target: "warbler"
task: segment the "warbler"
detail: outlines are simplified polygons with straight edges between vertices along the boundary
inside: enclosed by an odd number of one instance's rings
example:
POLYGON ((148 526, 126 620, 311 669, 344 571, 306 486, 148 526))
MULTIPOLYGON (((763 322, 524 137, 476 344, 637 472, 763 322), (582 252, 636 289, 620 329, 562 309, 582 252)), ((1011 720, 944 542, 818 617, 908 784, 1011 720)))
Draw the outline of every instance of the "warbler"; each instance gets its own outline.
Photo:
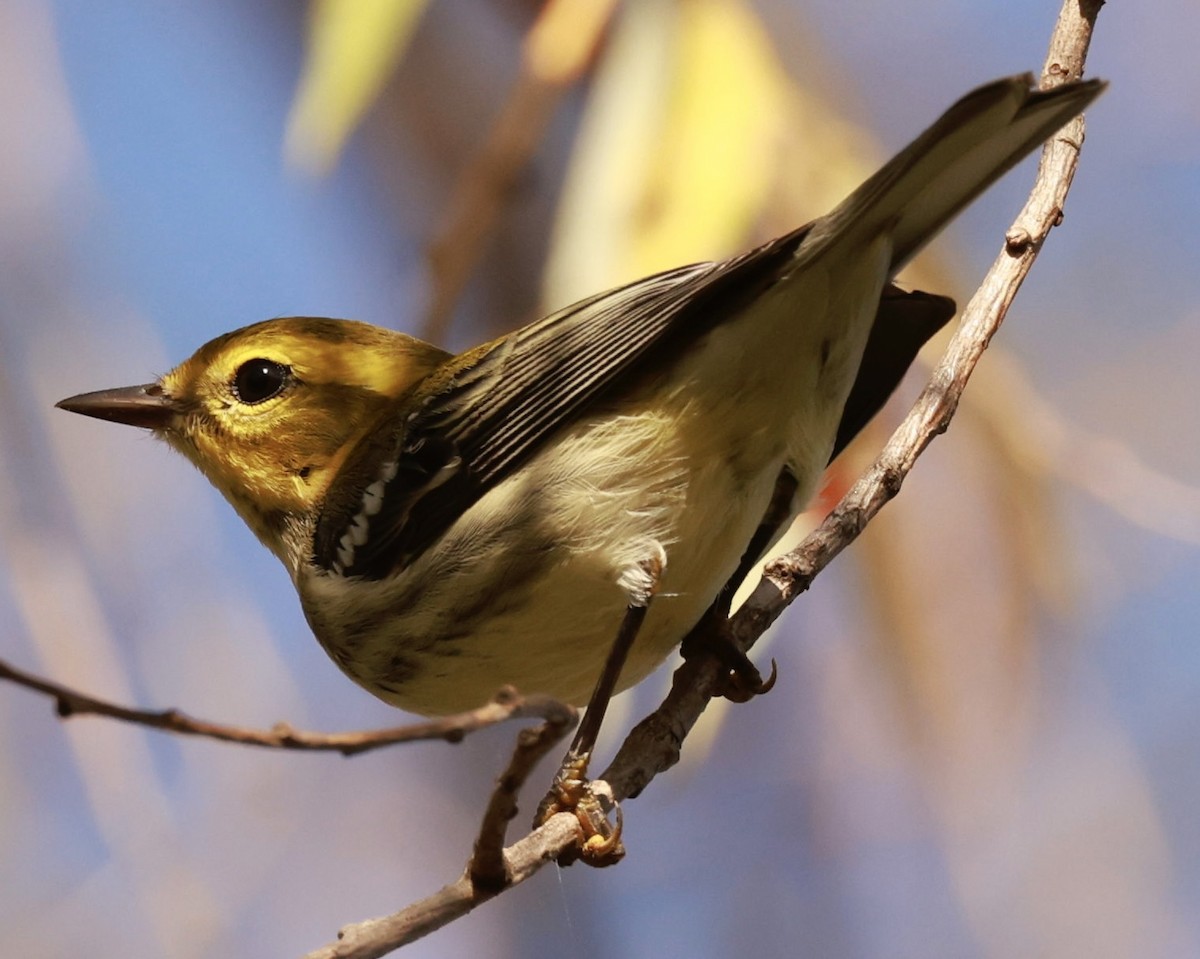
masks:
POLYGON ((482 705, 503 683, 577 703, 586 701, 629 609, 641 610, 618 687, 634 684, 659 664, 805 505, 828 462, 877 411, 925 341, 954 314, 953 300, 893 286, 893 276, 962 208, 1099 94, 1104 84, 1087 80, 1040 92, 1026 74, 994 82, 969 93, 829 214, 749 252, 725 261, 683 266, 598 294, 457 356, 402 333, 347 320, 301 317, 268 320, 219 336, 153 384, 77 395, 57 404, 67 410, 151 430, 200 469, 290 573, 310 626, 335 663, 368 691, 406 710, 434 715, 482 705))

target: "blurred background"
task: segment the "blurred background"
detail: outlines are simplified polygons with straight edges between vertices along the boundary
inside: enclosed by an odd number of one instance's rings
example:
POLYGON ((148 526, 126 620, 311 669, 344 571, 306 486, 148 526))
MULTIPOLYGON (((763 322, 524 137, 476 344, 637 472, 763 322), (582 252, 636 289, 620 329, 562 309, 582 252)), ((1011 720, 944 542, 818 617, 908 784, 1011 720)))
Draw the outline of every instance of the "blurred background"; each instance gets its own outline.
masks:
MULTIPOLYGON (((1051 0, 806 0, 639 0, 638 4, 364 0, 159 3, 152 0, 1 0, 0 34, 0 659, 118 701, 260 727, 281 720, 322 731, 392 725, 403 719, 340 676, 309 634, 285 574, 197 473, 149 436, 53 410, 64 395, 151 380, 215 335, 264 317, 294 314, 358 317, 463 348, 588 293, 662 267, 729 254, 823 212, 969 87, 1041 65, 1058 6, 1051 0)), ((627 858, 617 869, 553 868, 409 950, 409 956, 515 956, 1180 957, 1200 954, 1200 492, 1200 377, 1200 225, 1200 6, 1164 0, 1153 10, 1113 3, 1101 14, 1088 68, 1113 84, 1088 117, 1088 140, 1068 207, 949 431, 924 457, 898 499, 791 610, 756 657, 779 660, 777 690, 742 707, 710 709, 678 767, 625 807, 627 858)), ((0 953, 24 956, 296 956, 331 940, 341 924, 391 911, 458 876, 514 729, 493 729, 460 745, 422 744, 354 758, 268 752, 152 733, 96 718, 59 722, 48 701, 12 685, 0 687, 0 953)), ((998 250, 1033 176, 1026 163, 953 225, 908 277, 964 301, 998 250)), ((621 700, 609 741, 657 702, 670 675, 667 667, 621 700)), ((828 503, 883 441, 896 407, 831 471, 828 503)), ((550 769, 528 790, 530 811, 550 769)))

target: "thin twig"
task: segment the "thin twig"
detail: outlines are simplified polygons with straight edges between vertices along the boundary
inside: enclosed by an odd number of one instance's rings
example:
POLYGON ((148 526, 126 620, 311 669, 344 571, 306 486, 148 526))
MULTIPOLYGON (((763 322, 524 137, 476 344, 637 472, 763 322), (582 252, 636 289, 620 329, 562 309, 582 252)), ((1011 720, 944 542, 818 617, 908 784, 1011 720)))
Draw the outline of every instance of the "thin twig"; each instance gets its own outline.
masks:
POLYGON ((510 687, 500 690, 491 702, 476 709, 432 720, 388 729, 326 733, 298 730, 286 723, 277 723, 269 731, 196 719, 177 709, 155 711, 132 708, 104 700, 64 685, 18 669, 0 659, 0 680, 7 680, 55 700, 57 714, 63 719, 83 715, 99 715, 150 728, 183 735, 191 735, 256 747, 309 751, 333 751, 349 756, 400 743, 439 739, 458 743, 470 732, 509 720, 531 717, 554 717, 574 709, 545 696, 523 697, 510 687))
POLYGON ((545 721, 538 726, 521 730, 508 766, 498 779, 484 815, 468 869, 468 875, 477 891, 497 893, 510 881, 504 848, 507 825, 518 813, 517 796, 535 766, 546 754, 576 723, 579 714, 573 707, 555 703, 558 708, 545 714, 545 721))
MULTIPOLYGON (((338 940, 308 954, 304 959, 375 959, 428 934, 471 911, 477 906, 494 897, 495 893, 475 886, 465 872, 459 879, 392 915, 353 924, 339 929, 338 940)), ((572 813, 560 813, 550 818, 546 823, 504 850, 510 886, 518 885, 579 841, 580 830, 577 818, 572 813)))
MULTIPOLYGON (((739 634, 751 633, 766 616, 768 625, 795 596, 807 589, 815 576, 863 530, 870 519, 895 495, 917 459, 935 436, 946 430, 974 368, 1000 325, 1051 229, 1061 221, 1063 204, 1076 168, 1083 139, 1083 117, 1069 122, 1044 148, 1033 190, 1014 224, 1006 234, 1006 244, 963 313, 960 325, 916 403, 867 472, 855 483, 825 520, 796 549, 767 565, 762 582, 733 623, 739 634)), ((1080 77, 1094 21, 1103 0, 1066 0, 1051 42, 1052 52, 1042 76, 1042 87, 1052 87, 1080 77)))

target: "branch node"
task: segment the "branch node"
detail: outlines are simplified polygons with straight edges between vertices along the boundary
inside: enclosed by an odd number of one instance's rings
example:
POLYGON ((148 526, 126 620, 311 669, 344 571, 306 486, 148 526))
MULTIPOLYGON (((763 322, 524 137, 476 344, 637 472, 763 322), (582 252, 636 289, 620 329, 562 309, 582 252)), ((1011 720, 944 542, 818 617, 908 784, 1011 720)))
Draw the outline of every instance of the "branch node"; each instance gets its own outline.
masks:
POLYGON ((296 742, 298 738, 296 728, 286 721, 278 721, 271 726, 271 731, 282 743, 292 743, 296 742))
POLYGON ((1023 255, 1034 243, 1033 235, 1026 227, 1015 227, 1006 233, 1005 240, 1005 249, 1008 254, 1015 257, 1023 255))
POLYGON ((899 466, 888 464, 881 469, 880 483, 886 497, 890 499, 898 495, 904 482, 906 471, 899 466))

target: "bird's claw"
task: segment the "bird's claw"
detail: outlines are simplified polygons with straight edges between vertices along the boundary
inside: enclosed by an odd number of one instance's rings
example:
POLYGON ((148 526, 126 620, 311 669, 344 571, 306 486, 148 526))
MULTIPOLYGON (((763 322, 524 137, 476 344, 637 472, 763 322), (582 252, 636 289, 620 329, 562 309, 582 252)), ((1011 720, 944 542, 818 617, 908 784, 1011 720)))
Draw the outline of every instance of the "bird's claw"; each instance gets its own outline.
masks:
POLYGON ((563 852, 558 859, 559 865, 568 865, 578 859, 596 868, 613 865, 624 857, 625 850, 621 840, 623 821, 620 807, 609 791, 606 783, 597 783, 585 778, 590 757, 590 753, 567 759, 559 771, 549 792, 539 805, 534 826, 541 826, 554 815, 561 812, 569 812, 575 816, 580 828, 582 840, 579 845, 563 852), (614 815, 614 821, 610 824, 608 817, 610 809, 614 815))
POLYGON ((726 674, 719 680, 715 693, 734 703, 744 703, 757 696, 766 694, 772 690, 778 678, 777 662, 772 657, 770 675, 764 680, 756 666, 743 654, 744 661, 731 666, 726 674))
POLYGON ((714 608, 709 611, 706 624, 704 620, 684 640, 681 651, 685 659, 704 652, 710 653, 719 659, 725 670, 717 682, 712 695, 738 703, 744 703, 755 697, 769 692, 774 686, 777 679, 777 662, 772 658, 770 675, 765 681, 755 664, 733 641, 726 629, 726 623, 714 608))

